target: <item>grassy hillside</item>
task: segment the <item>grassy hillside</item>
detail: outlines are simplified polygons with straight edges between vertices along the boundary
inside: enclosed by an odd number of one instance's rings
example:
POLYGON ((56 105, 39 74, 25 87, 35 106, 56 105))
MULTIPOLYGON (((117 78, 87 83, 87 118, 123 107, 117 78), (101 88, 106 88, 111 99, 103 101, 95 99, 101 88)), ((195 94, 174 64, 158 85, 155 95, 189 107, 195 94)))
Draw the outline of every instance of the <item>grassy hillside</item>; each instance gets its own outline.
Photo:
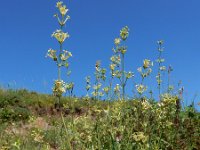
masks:
POLYGON ((29 92, 26 90, 6 90, 0 89, 0 149, 38 150, 57 149, 73 149, 77 150, 94 149, 114 149, 118 150, 127 149, 150 149, 154 150, 161 149, 175 150, 173 149, 188 150, 198 150, 200 147, 200 141, 199 137, 200 133, 200 115, 192 106, 185 108, 180 108, 178 97, 166 94, 162 96, 161 102, 155 102, 154 100, 144 98, 125 101, 106 101, 94 100, 86 98, 62 98, 60 109, 55 109, 54 104, 55 98, 50 95, 39 94, 34 92, 29 92))

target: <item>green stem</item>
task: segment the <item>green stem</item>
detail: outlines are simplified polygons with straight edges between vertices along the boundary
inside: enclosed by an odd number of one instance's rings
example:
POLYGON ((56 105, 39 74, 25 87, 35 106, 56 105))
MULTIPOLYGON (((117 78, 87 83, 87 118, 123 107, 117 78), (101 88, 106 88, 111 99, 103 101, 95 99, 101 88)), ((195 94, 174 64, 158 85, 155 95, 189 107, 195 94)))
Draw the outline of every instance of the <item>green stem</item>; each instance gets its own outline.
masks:
POLYGON ((168 72, 168 89, 167 90, 169 95, 170 89, 169 90, 170 87, 170 72, 168 72))
MULTIPOLYGON (((113 79, 113 75, 110 76, 112 76, 110 80, 110 85, 109 86, 110 90, 109 88, 110 92, 109 91, 110 94, 110 101, 112 98, 112 85, 113 79)), ((113 74, 113 73, 112 72, 112 74, 113 74)))
POLYGON ((124 70, 125 66, 124 59, 124 54, 122 54, 122 99, 125 100, 125 79, 124 70))
POLYGON ((159 95, 159 99, 161 95, 161 74, 160 70, 161 64, 160 59, 161 61, 161 53, 162 55, 161 49, 161 45, 159 45, 159 51, 160 49, 159 53, 159 57, 158 58, 159 62, 158 75, 158 83, 159 95))

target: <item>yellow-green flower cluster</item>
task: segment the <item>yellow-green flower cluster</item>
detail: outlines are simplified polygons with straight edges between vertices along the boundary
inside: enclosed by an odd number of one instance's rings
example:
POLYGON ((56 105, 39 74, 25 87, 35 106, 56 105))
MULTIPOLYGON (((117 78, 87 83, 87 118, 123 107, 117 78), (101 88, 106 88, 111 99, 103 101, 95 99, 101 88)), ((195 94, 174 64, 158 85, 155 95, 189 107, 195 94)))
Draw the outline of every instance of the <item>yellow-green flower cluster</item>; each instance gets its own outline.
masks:
POLYGON ((121 39, 119 38, 115 38, 114 42, 117 47, 121 42, 121 39))
POLYGON ((61 30, 55 30, 57 31, 53 32, 52 37, 56 38, 59 43, 62 44, 68 37, 69 39, 69 34, 64 32, 61 30))
POLYGON ((122 47, 118 47, 116 51, 117 52, 121 53, 123 56, 127 51, 127 47, 125 46, 120 46, 122 47))
POLYGON ((120 65, 121 61, 120 55, 113 55, 110 59, 112 63, 113 64, 120 65))
POLYGON ((145 85, 141 84, 137 84, 136 87, 137 92, 141 95, 147 90, 147 87, 145 85))
POLYGON ((64 81, 62 80, 55 80, 53 90, 53 94, 58 97, 61 97, 63 93, 67 92, 66 91, 66 85, 64 81))
POLYGON ((69 11, 66 6, 65 4, 64 6, 62 1, 58 2, 57 2, 56 6, 59 10, 61 15, 64 16, 65 16, 68 11, 69 11))
POLYGON ((121 53, 123 56, 127 51, 127 47, 125 46, 120 46, 121 42, 121 40, 124 41, 128 38, 129 34, 129 30, 128 26, 126 26, 120 30, 120 38, 115 38, 114 43, 116 47, 116 50, 114 47, 113 50, 115 53, 121 53))
POLYGON ((151 60, 145 59, 143 62, 143 68, 146 69, 151 67, 152 65, 153 67, 153 62, 149 61, 151 60))
POLYGON ((55 61, 57 61, 57 59, 56 50, 54 50, 50 48, 47 53, 46 57, 50 57, 51 58, 55 61))
POLYGON ((176 96, 170 95, 172 94, 164 93, 166 94, 162 94, 161 97, 161 101, 162 105, 167 107, 171 105, 175 105, 177 100, 178 100, 178 97, 176 96))
POLYGON ((129 71, 130 72, 125 72, 126 79, 130 79, 130 78, 134 77, 134 76, 133 72, 129 71))
POLYGON ((101 68, 101 65, 100 61, 97 61, 95 65, 95 76, 98 81, 101 79, 104 81, 106 80, 106 69, 105 68, 101 68))
POLYGON ((117 66, 118 68, 121 63, 121 60, 120 55, 114 55, 110 58, 111 62, 110 67, 112 77, 116 76, 115 75, 115 73, 114 73, 117 66))
POLYGON ((61 14, 61 19, 60 19, 58 14, 53 15, 57 18, 60 25, 60 26, 64 26, 66 23, 70 18, 70 16, 68 15, 66 15, 69 10, 65 4, 64 6, 62 1, 58 1, 60 2, 57 2, 56 7, 58 8, 59 12, 60 16, 61 14))
POLYGON ((63 51, 63 52, 60 56, 60 57, 62 61, 67 61, 71 56, 72 58, 72 53, 68 51, 64 50, 63 51))
POLYGON ((114 76, 119 79, 122 77, 122 72, 118 70, 117 69, 114 73, 114 76))
POLYGON ((129 33, 129 29, 128 26, 126 26, 120 30, 120 35, 121 39, 125 41, 128 37, 129 33))
POLYGON ((137 142, 141 142, 144 143, 148 140, 148 136, 146 136, 145 137, 144 132, 136 132, 132 135, 133 139, 137 142))
POLYGON ((140 74, 142 78, 144 78, 150 75, 152 71, 153 70, 149 67, 153 66, 153 62, 149 61, 151 60, 145 59, 143 62, 143 67, 140 67, 137 69, 140 74))
POLYGON ((117 65, 115 64, 110 64, 110 69, 112 73, 112 76, 114 76, 113 73, 117 65))

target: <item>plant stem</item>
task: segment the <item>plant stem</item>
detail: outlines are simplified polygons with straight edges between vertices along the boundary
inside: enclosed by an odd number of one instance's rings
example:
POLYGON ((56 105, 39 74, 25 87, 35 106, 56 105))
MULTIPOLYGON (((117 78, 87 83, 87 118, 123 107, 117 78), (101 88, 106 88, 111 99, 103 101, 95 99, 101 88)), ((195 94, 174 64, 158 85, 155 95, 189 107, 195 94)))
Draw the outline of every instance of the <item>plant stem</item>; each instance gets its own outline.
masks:
POLYGON ((124 70, 125 66, 124 59, 124 54, 122 54, 122 100, 125 100, 125 79, 124 70))
POLYGON ((161 71, 160 73, 161 61, 160 63, 161 59, 161 54, 162 54, 161 50, 161 46, 159 43, 159 49, 158 47, 159 51, 159 57, 158 58, 159 62, 158 75, 158 85, 159 93, 159 97, 160 99, 161 91, 161 71))

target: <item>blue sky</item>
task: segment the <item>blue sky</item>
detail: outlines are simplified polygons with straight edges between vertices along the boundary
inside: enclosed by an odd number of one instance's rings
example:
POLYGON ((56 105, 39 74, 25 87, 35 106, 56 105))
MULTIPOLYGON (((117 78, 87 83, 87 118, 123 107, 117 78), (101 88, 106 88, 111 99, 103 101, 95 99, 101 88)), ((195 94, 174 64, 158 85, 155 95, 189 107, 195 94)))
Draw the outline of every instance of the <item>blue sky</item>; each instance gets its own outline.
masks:
MULTIPOLYGON (((200 55, 200 9, 199 11, 200 0, 194 0, 189 1, 177 0, 108 0, 64 0, 70 10, 69 14, 71 18, 65 29, 71 35, 70 39, 66 41, 64 47, 73 53, 73 57, 71 60, 71 67, 72 73, 71 80, 75 82, 75 94, 80 96, 85 94, 84 86, 85 84, 84 77, 88 75, 93 76, 95 60, 101 60, 103 66, 107 67, 109 63, 109 59, 112 54, 113 42, 114 38, 118 36, 121 28, 126 25, 130 27, 130 35, 127 42, 128 48, 126 59, 126 70, 132 70, 136 75, 135 82, 139 82, 139 75, 136 70, 141 64, 143 59, 147 58, 153 60, 157 58, 156 41, 162 38, 165 42, 165 49, 164 56, 166 60, 165 65, 173 65, 174 71, 172 74, 172 83, 177 84, 181 79, 185 90, 185 100, 189 104, 191 100, 197 94, 196 102, 199 101, 200 83, 200 71, 199 69, 200 63, 199 59, 200 55)), ((51 91, 53 80, 57 78, 57 70, 55 64, 49 59, 45 58, 46 53, 49 48, 58 48, 57 42, 50 36, 58 27, 56 20, 53 16, 56 11, 55 4, 56 0, 14 0, 10 1, 1 1, 0 8, 0 50, 1 54, 0 65, 0 84, 5 87, 9 84, 13 88, 18 87, 29 88, 27 89, 46 93, 51 91)), ((156 89, 155 75, 152 74, 149 81, 146 81, 150 89, 156 89)), ((127 91, 131 94, 132 82, 129 82, 127 91)), ((154 69, 154 73, 157 69, 155 64, 154 69)))

